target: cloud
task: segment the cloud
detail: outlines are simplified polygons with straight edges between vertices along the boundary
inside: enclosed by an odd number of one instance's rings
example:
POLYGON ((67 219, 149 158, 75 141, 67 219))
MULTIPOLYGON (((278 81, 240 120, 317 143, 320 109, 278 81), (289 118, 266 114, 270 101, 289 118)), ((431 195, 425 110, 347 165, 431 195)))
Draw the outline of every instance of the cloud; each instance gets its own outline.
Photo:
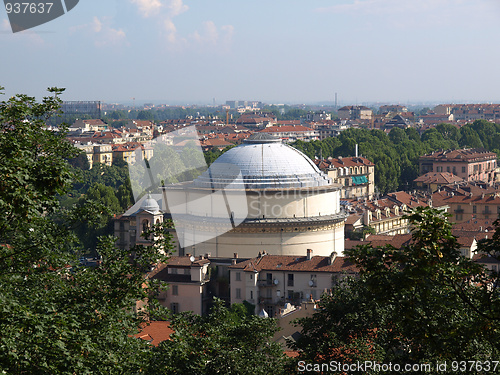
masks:
POLYGON ((187 5, 183 4, 183 0, 171 0, 169 6, 168 5, 170 12, 170 16, 174 17, 183 13, 186 12, 189 8, 187 5))
POLYGON ((143 17, 150 17, 150 16, 158 14, 163 6, 164 6, 160 0, 130 0, 130 1, 138 6, 139 10, 143 17))
POLYGON ((219 30, 213 21, 204 21, 202 25, 201 31, 196 31, 191 35, 191 39, 195 41, 196 43, 207 46, 211 46, 220 45, 226 47, 231 43, 234 30, 234 27, 231 25, 223 25, 219 30))
POLYGON ((201 43, 216 44, 219 36, 217 29, 213 21, 204 21, 202 27, 201 33, 197 31, 193 33, 192 37, 196 42, 201 43))
POLYGON ((138 7, 140 14, 145 18, 153 16, 164 16, 166 12, 170 18, 177 16, 187 11, 189 7, 183 3, 183 0, 129 0, 138 7))
POLYGON ((234 27, 230 25, 226 25, 218 28, 213 21, 207 21, 203 22, 199 30, 194 31, 190 35, 186 36, 179 35, 177 25, 176 17, 186 12, 191 8, 183 2, 185 0, 130 0, 131 3, 137 6, 140 14, 144 17, 149 17, 155 19, 157 27, 160 29, 160 33, 167 43, 167 47, 182 48, 189 47, 190 43, 213 46, 218 45, 227 46, 231 44, 234 27))
POLYGON ((167 41, 172 44, 176 42, 177 38, 177 30, 175 25, 170 18, 169 18, 164 21, 164 30, 166 34, 167 41))
POLYGON ((110 26, 110 18, 104 17, 101 19, 96 16, 95 15, 91 23, 82 25, 74 26, 70 28, 70 32, 73 33, 80 31, 82 31, 88 35, 92 36, 95 40, 94 45, 100 48, 104 47, 120 45, 128 45, 126 37, 126 33, 121 29, 115 29, 110 26))
POLYGON ((0 26, 0 31, 10 31, 12 30, 9 22, 7 19, 3 19, 0 26))

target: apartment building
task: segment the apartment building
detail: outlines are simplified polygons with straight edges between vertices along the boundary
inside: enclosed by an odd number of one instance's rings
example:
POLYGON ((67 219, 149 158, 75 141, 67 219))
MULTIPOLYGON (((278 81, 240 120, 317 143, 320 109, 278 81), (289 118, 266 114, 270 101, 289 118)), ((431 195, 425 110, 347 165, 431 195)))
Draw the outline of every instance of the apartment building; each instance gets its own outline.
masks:
POLYGON ((327 159, 315 159, 315 163, 319 169, 328 174, 328 177, 332 178, 334 182, 342 185, 341 194, 341 199, 347 199, 361 197, 365 197, 369 199, 373 197, 375 188, 374 179, 374 163, 363 157, 342 157, 334 158, 330 157, 327 159))
POLYGON ((419 162, 420 174, 424 174, 430 172, 449 172, 467 181, 482 181, 491 184, 495 181, 495 171, 497 167, 497 155, 482 148, 470 148, 472 149, 448 150, 440 150, 420 157, 419 162))
POLYGON ((338 110, 337 114, 340 119, 361 120, 371 120, 373 115, 373 110, 365 106, 344 106, 338 110))
POLYGON ((264 311, 271 317, 278 315, 287 303, 297 306, 304 301, 316 300, 320 298, 323 293, 337 287, 344 277, 357 275, 358 269, 344 257, 337 257, 335 252, 328 257, 320 256, 313 256, 313 250, 307 249, 307 256, 291 256, 269 255, 264 250, 258 257, 241 261, 237 258, 233 259, 233 265, 229 266, 231 304, 246 301, 256 306, 256 313, 264 311))

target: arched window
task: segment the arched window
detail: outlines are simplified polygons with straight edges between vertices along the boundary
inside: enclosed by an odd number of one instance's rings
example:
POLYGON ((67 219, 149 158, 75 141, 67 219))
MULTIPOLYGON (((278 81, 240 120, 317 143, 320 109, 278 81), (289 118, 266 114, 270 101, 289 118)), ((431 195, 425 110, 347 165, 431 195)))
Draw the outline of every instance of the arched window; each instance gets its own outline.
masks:
POLYGON ((149 221, 146 219, 145 218, 142 222, 142 231, 143 233, 147 231, 149 227, 149 221))

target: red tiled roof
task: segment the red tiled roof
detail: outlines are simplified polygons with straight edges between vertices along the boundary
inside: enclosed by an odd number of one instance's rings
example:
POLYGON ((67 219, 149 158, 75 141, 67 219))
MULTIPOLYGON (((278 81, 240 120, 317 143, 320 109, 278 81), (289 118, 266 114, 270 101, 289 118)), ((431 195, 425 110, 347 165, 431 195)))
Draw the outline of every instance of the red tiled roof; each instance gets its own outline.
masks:
POLYGON ((301 125, 285 125, 283 126, 271 126, 264 129, 259 132, 269 133, 288 132, 309 132, 313 131, 312 129, 301 125))
POLYGON ((242 269, 245 271, 261 271, 266 270, 304 272, 339 272, 344 271, 352 273, 358 273, 358 268, 344 257, 336 257, 333 263, 328 265, 330 257, 314 256, 308 261, 306 256, 290 256, 268 255, 263 255, 263 256, 246 260, 231 266, 229 268, 242 269))
POLYGON ((427 184, 433 184, 431 183, 440 184, 449 184, 457 182, 463 182, 463 179, 449 172, 429 172, 415 179, 414 182, 421 182, 427 184))
POLYGON ((374 163, 367 159, 363 157, 343 157, 341 158, 315 159, 314 161, 317 166, 321 169, 324 165, 326 168, 331 167, 335 168, 344 167, 366 166, 374 166, 374 163))
POLYGON ((174 331, 170 327, 170 323, 166 321, 150 321, 141 325, 141 331, 133 336, 147 341, 156 347, 161 341, 169 340, 171 335, 174 331))
POLYGON ((428 154, 420 157, 420 160, 429 160, 452 161, 464 161, 487 160, 496 160, 497 155, 482 148, 470 148, 472 149, 448 150, 442 150, 433 152, 432 154, 428 154))

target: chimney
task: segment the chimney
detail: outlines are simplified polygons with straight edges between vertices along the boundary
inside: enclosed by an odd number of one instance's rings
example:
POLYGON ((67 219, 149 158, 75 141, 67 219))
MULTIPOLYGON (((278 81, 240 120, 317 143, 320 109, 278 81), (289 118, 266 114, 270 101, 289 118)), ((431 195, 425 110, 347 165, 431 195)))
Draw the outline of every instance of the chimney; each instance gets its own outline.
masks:
POLYGON ((235 258, 233 258, 231 262, 232 265, 236 265, 237 263, 237 259, 235 258))
POLYGON ((337 253, 334 251, 333 251, 328 259, 328 265, 329 265, 333 264, 337 256, 337 253))
POLYGON ((311 260, 313 251, 312 249, 307 249, 307 260, 311 260))
POLYGON ((233 256, 233 258, 237 259, 238 257, 238 253, 234 253, 233 256))
POLYGON ((203 255, 199 255, 199 260, 203 260, 204 258, 204 256, 203 255))

